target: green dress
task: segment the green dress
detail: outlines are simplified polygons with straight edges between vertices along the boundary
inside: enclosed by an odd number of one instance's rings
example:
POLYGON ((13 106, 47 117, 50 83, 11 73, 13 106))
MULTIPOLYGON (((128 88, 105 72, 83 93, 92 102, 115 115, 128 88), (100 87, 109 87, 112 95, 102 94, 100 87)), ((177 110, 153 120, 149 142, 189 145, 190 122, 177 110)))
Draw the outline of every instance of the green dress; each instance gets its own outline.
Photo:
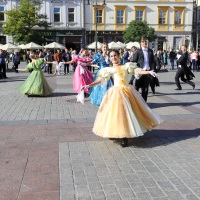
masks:
POLYGON ((22 94, 30 95, 43 96, 47 96, 52 94, 52 89, 48 84, 41 69, 42 64, 46 62, 45 61, 43 58, 39 58, 41 59, 37 59, 34 63, 29 63, 26 68, 26 71, 33 69, 32 73, 30 74, 23 84, 19 89, 19 92, 22 94))

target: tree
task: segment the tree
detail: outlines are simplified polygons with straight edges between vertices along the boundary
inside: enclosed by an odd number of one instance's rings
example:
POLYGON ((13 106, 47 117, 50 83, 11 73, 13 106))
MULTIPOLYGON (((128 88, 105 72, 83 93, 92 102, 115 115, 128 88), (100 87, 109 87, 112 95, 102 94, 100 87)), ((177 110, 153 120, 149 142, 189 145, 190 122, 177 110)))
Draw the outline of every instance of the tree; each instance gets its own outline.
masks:
POLYGON ((134 20, 130 22, 128 27, 124 32, 123 39, 124 37, 125 43, 137 41, 139 42, 142 37, 147 38, 150 42, 155 40, 158 37, 155 34, 155 29, 149 26, 146 21, 144 21, 134 20))
POLYGON ((37 28, 42 28, 46 29, 51 24, 47 22, 47 16, 44 14, 40 14, 39 12, 41 8, 41 1, 39 0, 32 0, 34 1, 26 0, 21 0, 19 6, 14 8, 11 10, 7 10, 4 12, 6 15, 6 20, 2 25, 2 31, 3 33, 13 37, 14 42, 20 43, 24 43, 35 42, 41 44, 43 39, 41 36, 41 32, 40 34, 36 29, 37 28))

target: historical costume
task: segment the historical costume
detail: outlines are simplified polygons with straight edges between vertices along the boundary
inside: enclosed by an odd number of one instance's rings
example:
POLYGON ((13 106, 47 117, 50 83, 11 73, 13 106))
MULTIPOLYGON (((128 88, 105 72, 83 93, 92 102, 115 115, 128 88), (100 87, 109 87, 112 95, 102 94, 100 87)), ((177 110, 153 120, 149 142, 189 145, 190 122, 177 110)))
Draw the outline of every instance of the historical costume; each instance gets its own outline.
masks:
POLYGON ((195 87, 195 83, 191 81, 195 76, 194 75, 191 71, 187 65, 188 60, 188 56, 189 56, 187 51, 185 50, 187 50, 185 46, 182 46, 182 53, 179 57, 177 61, 178 65, 178 71, 176 73, 175 78, 175 82, 177 86, 178 87, 174 90, 182 90, 181 84, 180 83, 179 79, 180 77, 182 81, 192 86, 193 90, 195 87), (186 79, 185 77, 186 75, 186 79))
MULTIPOLYGON (((89 98, 90 98, 92 104, 99 106, 100 105, 105 94, 108 88, 112 86, 113 84, 113 80, 112 78, 108 80, 107 85, 97 85, 91 88, 90 90, 90 94, 89 98)), ((105 56, 105 57, 100 53, 98 53, 94 55, 92 63, 95 64, 96 64, 100 67, 99 68, 95 75, 94 80, 95 81, 98 77, 100 69, 105 68, 103 67, 108 67, 110 63, 108 55, 105 56)))
POLYGON ((52 90, 50 86, 48 84, 45 78, 41 68, 42 66, 45 62, 43 58, 38 58, 40 59, 35 60, 35 62, 29 63, 26 68, 26 71, 33 69, 32 73, 30 74, 23 84, 19 89, 19 90, 21 94, 41 96, 47 96, 52 94, 52 90))
MULTIPOLYGON (((77 65, 76 69, 74 73, 73 82, 74 91, 78 93, 80 93, 82 86, 89 84, 93 81, 93 76, 89 70, 87 69, 86 65, 92 61, 92 59, 88 57, 76 56, 75 56, 72 61, 77 63, 77 65)), ((88 89, 86 88, 85 87, 84 92, 88 92, 88 89)))
POLYGON ((132 74, 138 79, 140 78, 139 71, 143 70, 137 67, 136 63, 125 63, 127 64, 114 67, 109 67, 101 69, 99 73, 99 77, 102 77, 103 82, 110 79, 112 76, 114 80, 114 84, 106 93, 100 106, 94 123, 93 132, 97 135, 107 138, 132 138, 142 136, 144 132, 150 130, 158 125, 162 121, 148 106, 140 95, 132 86, 128 85, 128 74, 132 74))

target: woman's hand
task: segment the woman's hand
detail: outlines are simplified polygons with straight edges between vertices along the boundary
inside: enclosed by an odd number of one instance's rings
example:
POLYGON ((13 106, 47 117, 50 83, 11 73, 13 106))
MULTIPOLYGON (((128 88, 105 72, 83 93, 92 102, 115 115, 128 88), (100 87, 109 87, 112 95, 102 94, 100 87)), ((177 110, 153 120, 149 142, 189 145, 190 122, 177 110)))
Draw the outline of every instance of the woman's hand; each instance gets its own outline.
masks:
POLYGON ((82 87, 81 90, 81 91, 85 89, 87 89, 91 86, 88 85, 86 85, 82 87))
POLYGON ((153 77, 157 77, 160 76, 153 71, 149 71, 149 74, 153 76, 153 77))

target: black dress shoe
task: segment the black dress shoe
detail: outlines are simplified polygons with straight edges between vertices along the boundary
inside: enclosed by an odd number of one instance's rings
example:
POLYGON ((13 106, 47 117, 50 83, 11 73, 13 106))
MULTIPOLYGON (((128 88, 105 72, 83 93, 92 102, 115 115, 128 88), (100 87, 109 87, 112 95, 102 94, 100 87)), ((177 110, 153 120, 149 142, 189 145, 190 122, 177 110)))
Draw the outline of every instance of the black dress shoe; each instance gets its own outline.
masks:
POLYGON ((152 93, 155 94, 155 89, 154 90, 153 88, 152 93))
POLYGON ((183 90, 181 88, 177 88, 174 90, 183 90))
POLYGON ((133 81, 130 81, 129 84, 132 85, 133 85, 133 81))
POLYGON ((193 89, 195 89, 195 83, 192 84, 193 89))
POLYGON ((128 139, 127 138, 123 138, 121 145, 123 147, 127 147, 128 145, 128 139))

